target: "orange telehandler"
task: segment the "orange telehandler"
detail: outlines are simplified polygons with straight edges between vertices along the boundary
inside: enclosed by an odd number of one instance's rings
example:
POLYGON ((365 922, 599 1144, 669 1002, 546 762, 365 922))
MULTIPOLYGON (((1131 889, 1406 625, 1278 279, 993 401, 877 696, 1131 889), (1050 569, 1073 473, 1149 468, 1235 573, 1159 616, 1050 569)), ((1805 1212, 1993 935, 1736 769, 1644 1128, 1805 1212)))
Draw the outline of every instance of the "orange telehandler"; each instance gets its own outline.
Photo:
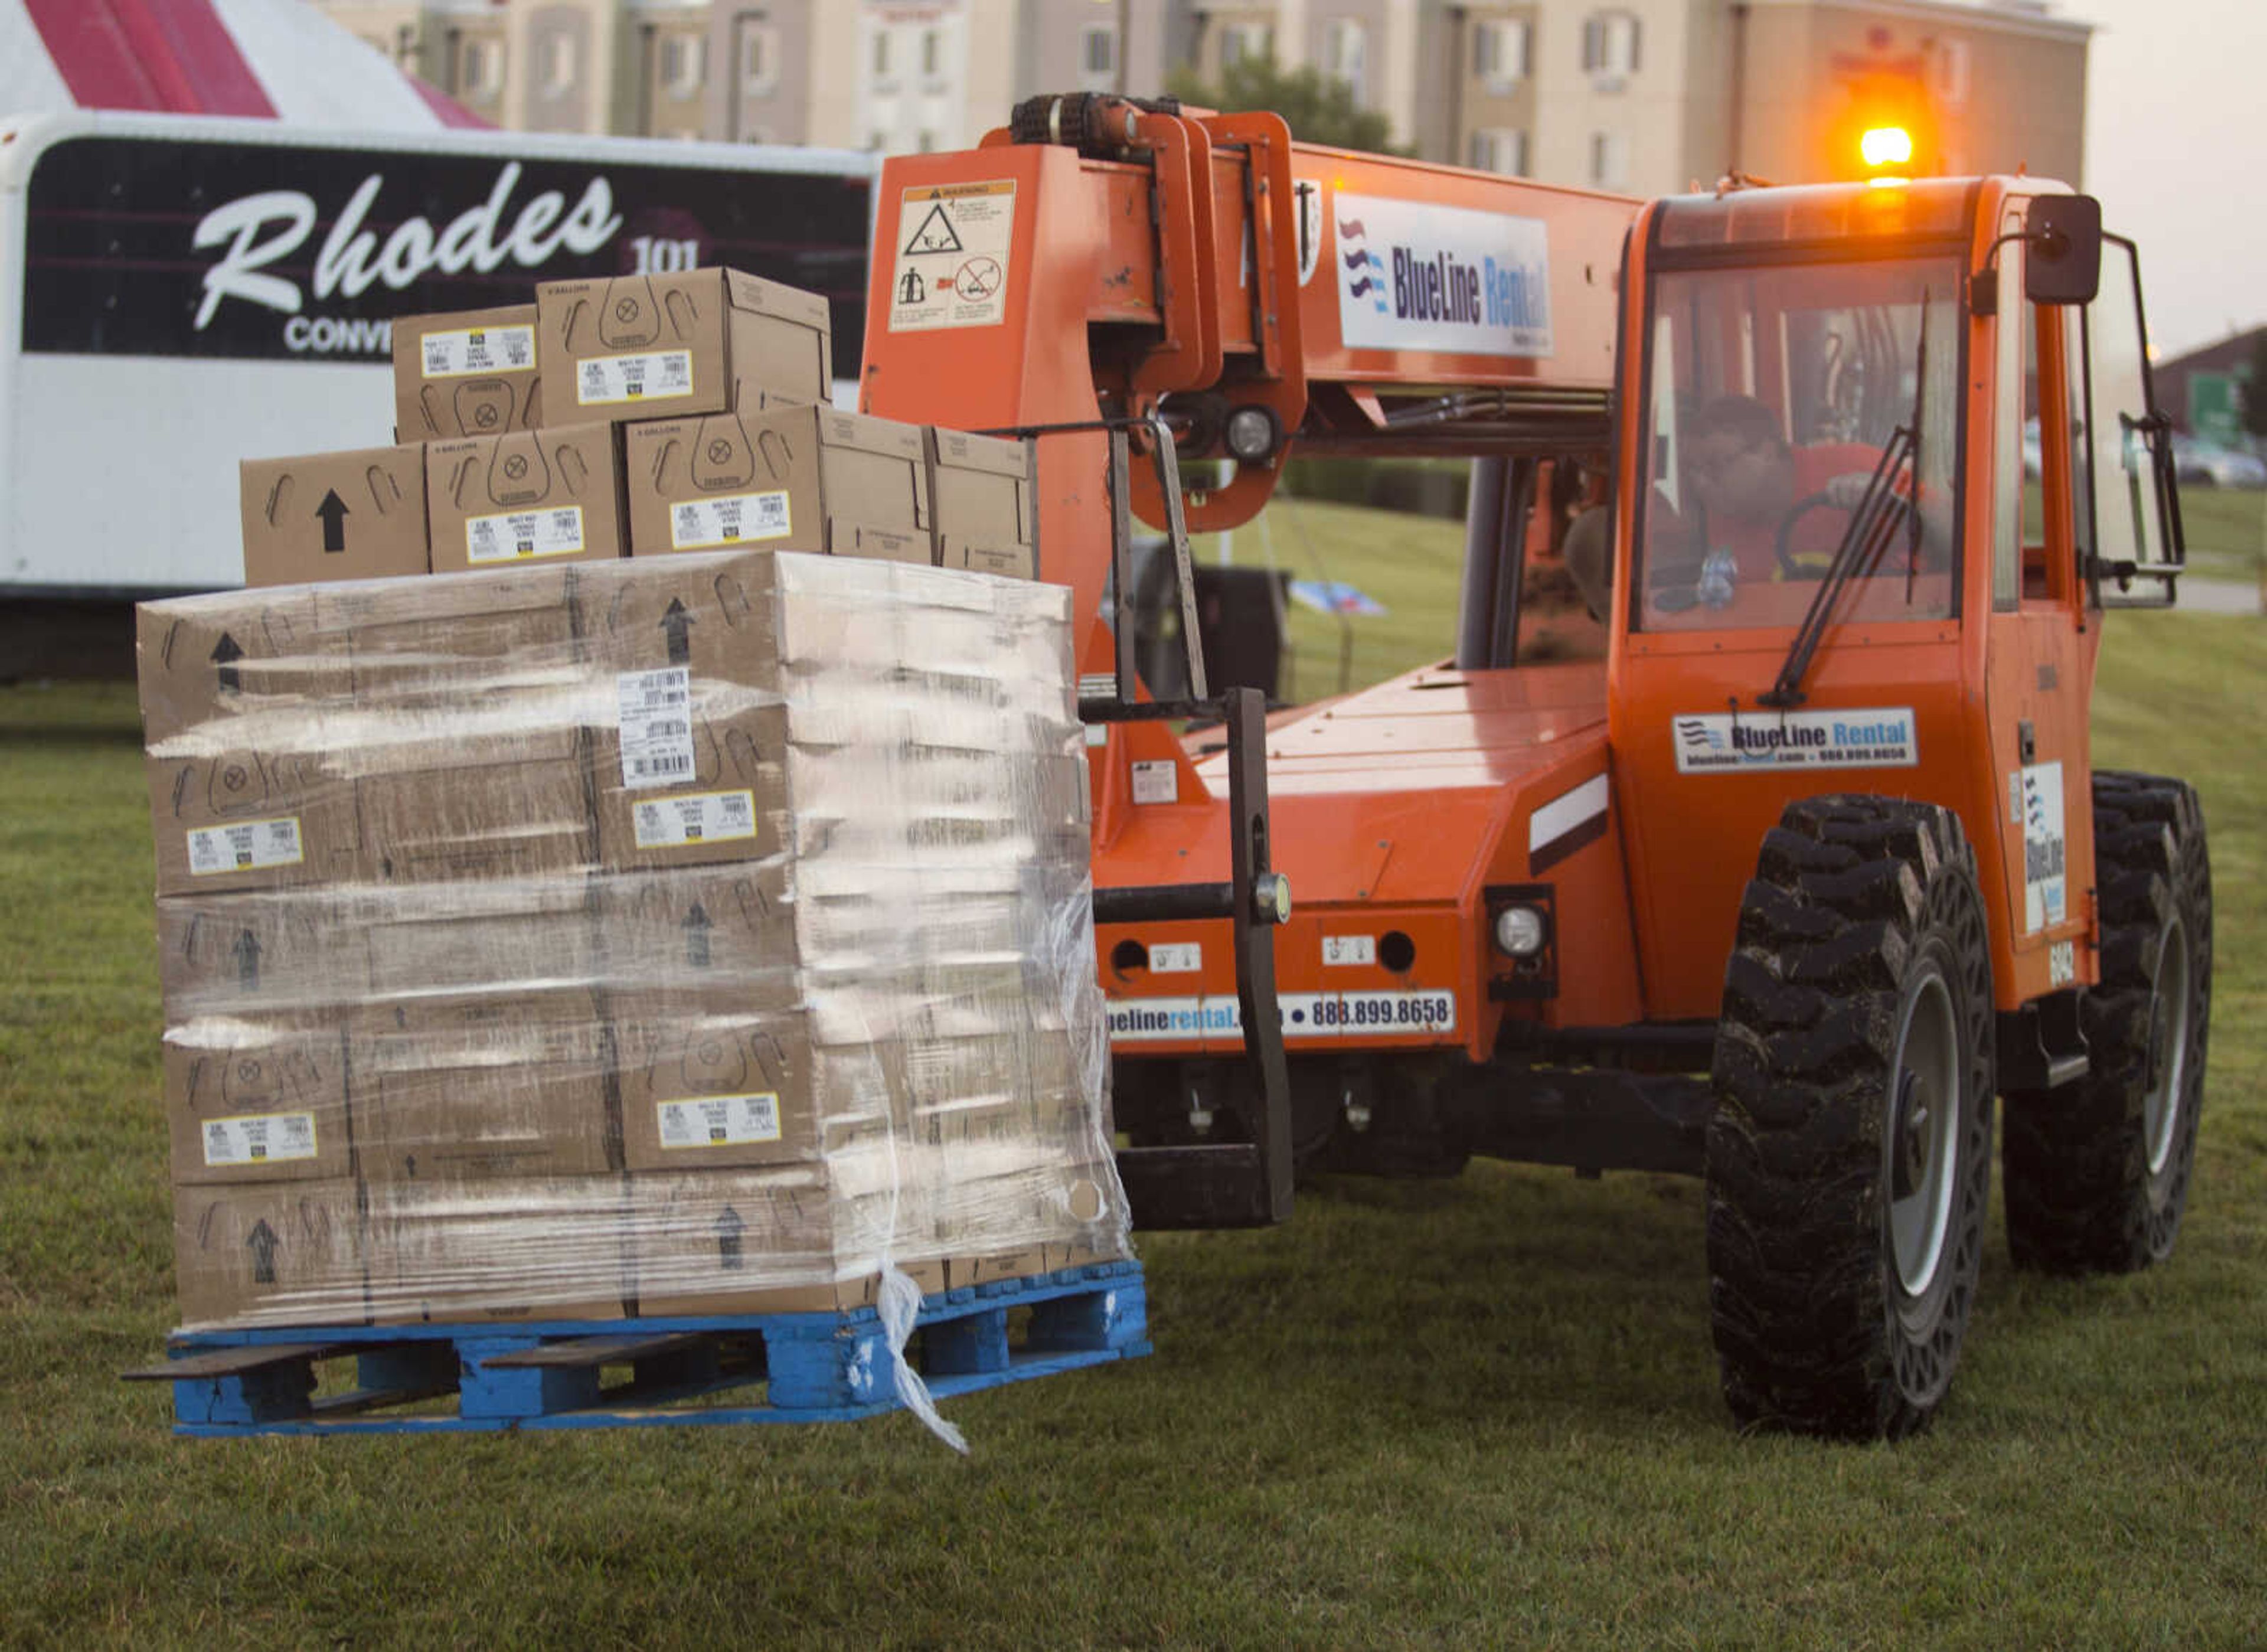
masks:
POLYGON ((2057 1271, 2135 1269, 2170 1252, 2193 1164, 2209 1012, 2212 907, 2203 819, 2183 782, 2092 768, 2087 715, 2105 608, 2171 602, 2183 554, 2165 422, 2151 407, 2138 266, 2089 197, 2025 176, 1769 188, 1732 178, 1713 193, 1645 202, 1295 143, 1282 120, 1090 94, 1029 101, 974 151, 893 158, 882 175, 861 400, 869 412, 1032 438, 1043 573, 1074 590, 1094 789, 1096 914, 1125 1183, 1143 1226, 1234 1226, 1284 1219, 1296 1168, 1451 1174, 1472 1155, 1702 1174, 1713 1324, 1727 1400, 1741 1422, 1869 1438, 1922 1426, 1944 1399, 1973 1308, 1999 1098, 2007 1222, 2017 1263, 2057 1271), (1457 638, 1441 663, 1304 710, 1266 712, 1251 689, 1208 693, 1190 597, 1185 533, 1244 523, 1265 504, 1292 449, 1312 454, 1460 456, 1472 460, 1457 638), (1128 525, 1134 514, 1170 532, 1190 655, 1186 695, 1148 699, 1130 665, 1128 525), (1197 459, 1234 461, 1225 482, 1191 483, 1197 459))

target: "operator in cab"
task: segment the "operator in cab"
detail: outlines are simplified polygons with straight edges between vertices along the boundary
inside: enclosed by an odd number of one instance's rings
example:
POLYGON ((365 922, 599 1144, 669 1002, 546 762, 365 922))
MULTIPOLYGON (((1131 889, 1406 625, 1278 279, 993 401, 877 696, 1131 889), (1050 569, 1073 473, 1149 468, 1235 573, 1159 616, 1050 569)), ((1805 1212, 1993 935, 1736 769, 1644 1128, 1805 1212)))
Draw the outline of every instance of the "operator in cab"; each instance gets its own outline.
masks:
POLYGON ((1786 440, 1777 412, 1752 396, 1728 393, 1701 408, 1688 442, 1685 469, 1710 552, 1728 552, 1739 581, 1771 579, 1779 569, 1779 541, 1799 503, 1817 496, 1828 507, 1794 522, 1789 554, 1817 561, 1831 555, 1846 525, 1847 515, 1861 503, 1880 456, 1878 450, 1856 443, 1827 443, 1797 447, 1786 440))

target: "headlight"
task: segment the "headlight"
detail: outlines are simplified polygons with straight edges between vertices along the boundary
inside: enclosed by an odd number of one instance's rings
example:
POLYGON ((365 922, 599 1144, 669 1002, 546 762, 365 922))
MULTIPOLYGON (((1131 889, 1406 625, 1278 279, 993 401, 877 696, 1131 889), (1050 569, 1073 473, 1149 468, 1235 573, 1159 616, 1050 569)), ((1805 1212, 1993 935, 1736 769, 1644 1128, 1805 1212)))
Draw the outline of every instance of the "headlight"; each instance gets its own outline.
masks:
POLYGON ((1254 405, 1237 408, 1227 418, 1224 433, 1225 445, 1237 460, 1249 464, 1257 464, 1269 458, 1276 448, 1278 426, 1274 414, 1266 407, 1254 405))
POLYGON ((1544 915, 1533 907, 1510 906, 1500 911, 1493 921, 1493 938, 1496 947, 1508 957, 1531 958, 1542 951, 1547 936, 1544 915))

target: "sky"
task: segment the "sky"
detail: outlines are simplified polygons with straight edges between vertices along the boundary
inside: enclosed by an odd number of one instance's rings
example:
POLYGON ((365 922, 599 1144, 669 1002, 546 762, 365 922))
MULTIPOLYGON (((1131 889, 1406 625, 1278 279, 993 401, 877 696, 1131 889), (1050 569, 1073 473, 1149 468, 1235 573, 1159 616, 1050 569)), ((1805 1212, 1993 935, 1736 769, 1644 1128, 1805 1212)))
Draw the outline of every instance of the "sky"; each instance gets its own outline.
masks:
POLYGON ((2267 0, 2062 0, 2055 14, 2096 25, 2089 55, 2084 187, 2103 202, 2105 228, 2130 236, 2138 245, 2152 342, 2169 356, 2267 321, 2267 0))

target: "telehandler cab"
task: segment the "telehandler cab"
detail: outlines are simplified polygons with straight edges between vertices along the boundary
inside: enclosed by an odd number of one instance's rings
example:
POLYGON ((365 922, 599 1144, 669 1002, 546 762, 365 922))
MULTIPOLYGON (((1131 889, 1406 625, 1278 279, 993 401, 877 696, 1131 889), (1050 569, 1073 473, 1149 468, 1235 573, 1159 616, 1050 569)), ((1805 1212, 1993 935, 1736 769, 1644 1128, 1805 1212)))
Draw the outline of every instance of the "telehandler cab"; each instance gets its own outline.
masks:
POLYGON ((1284 1219, 1296 1167, 1445 1175, 1475 1153, 1575 1167, 1696 1172, 1705 1178, 1712 1321, 1727 1400, 1741 1422, 1867 1438, 1924 1425, 1948 1392, 1977 1287, 1997 1098, 2014 1259, 2051 1271, 2134 1269, 2169 1254, 2187 1193, 2205 1076, 2212 912, 2202 814, 2181 780, 2094 769, 2087 715, 2106 608, 2171 601, 2183 555, 2165 422, 2151 404, 2138 265, 2089 198, 2028 176, 1769 188, 1732 178, 1713 193, 1645 202, 1294 143, 1282 121, 1095 95, 1034 99, 972 152, 894 158, 884 167, 862 398, 870 412, 1034 438, 1042 573, 1075 591, 1092 765, 1098 965, 1110 1004, 1121 1171, 1144 1226, 1231 1226, 1284 1219), (1472 460, 1458 636, 1440 663, 1323 704, 1266 713, 1249 689, 1208 694, 1189 594, 1185 531, 1234 526, 1263 506, 1292 450, 1310 454, 1455 456, 1472 460), (1127 526, 1133 513, 1171 533, 1191 656, 1187 700, 1146 700, 1129 664, 1127 526), (2025 485, 2023 427, 2036 415, 2042 476, 2025 485), (1192 483, 1190 461, 1226 459, 1229 481, 1192 483))

